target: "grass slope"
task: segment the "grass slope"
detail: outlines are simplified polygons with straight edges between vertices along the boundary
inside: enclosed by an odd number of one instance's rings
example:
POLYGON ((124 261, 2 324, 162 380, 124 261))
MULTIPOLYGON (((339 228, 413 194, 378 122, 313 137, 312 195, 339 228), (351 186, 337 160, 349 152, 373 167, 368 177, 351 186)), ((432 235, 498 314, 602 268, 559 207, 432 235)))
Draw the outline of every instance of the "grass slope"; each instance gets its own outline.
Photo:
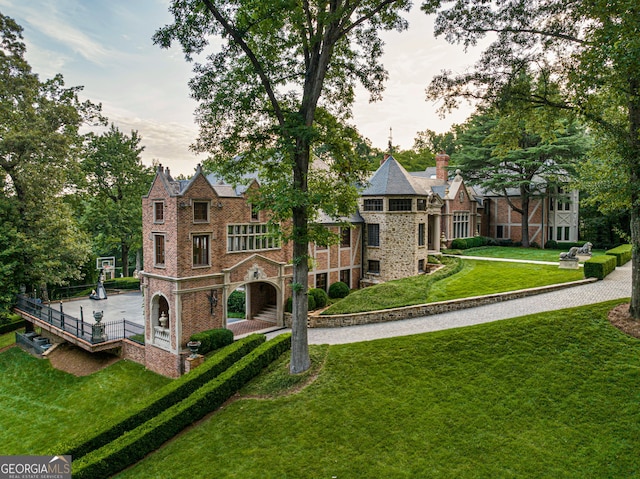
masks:
POLYGON ((297 394, 266 400, 245 399, 234 402, 119 476, 123 478, 173 478, 196 477, 237 478, 426 478, 547 477, 551 478, 632 477, 640 476, 640 458, 636 453, 640 445, 640 342, 617 331, 605 318, 613 302, 441 332, 329 347, 317 380, 297 394))
MULTIPOLYGON (((355 291, 326 310, 324 314, 340 314, 379 310, 418 304, 525 289, 578 280, 584 278, 583 270, 560 270, 558 266, 475 260, 464 259, 461 270, 452 275, 436 281, 429 275, 421 275, 393 281, 355 291)), ((449 264, 448 268, 455 267, 449 264)))
MULTIPOLYGON (((459 254, 465 256, 472 256, 498 258, 515 259, 558 262, 560 253, 567 252, 570 248, 558 249, 560 250, 514 247, 486 246, 482 247, 472 248, 465 250, 458 250, 459 254)), ((592 250, 592 256, 600 256, 606 253, 602 250, 592 250)))
POLYGON ((48 361, 34 358, 17 347, 0 354, 0 428, 0 449, 5 455, 22 454, 34 455, 47 453, 48 448, 87 425, 100 421, 109 421, 122 415, 131 404, 171 380, 145 370, 143 366, 127 361, 120 361, 105 369, 89 376, 79 377, 54 369, 48 361))

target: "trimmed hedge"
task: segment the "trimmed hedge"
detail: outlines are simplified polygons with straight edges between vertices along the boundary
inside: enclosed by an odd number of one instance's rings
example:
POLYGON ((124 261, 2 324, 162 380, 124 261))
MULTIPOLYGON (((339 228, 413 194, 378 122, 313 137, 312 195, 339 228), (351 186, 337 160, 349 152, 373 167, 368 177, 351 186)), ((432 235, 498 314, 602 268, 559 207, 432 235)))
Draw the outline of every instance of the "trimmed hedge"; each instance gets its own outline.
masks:
POLYGON ((328 301, 328 296, 326 292, 322 289, 318 288, 309 289, 309 295, 314 297, 315 305, 315 309, 325 307, 328 301))
POLYGON ((346 297, 350 292, 350 288, 346 283, 342 282, 336 282, 330 285, 328 294, 329 298, 336 299, 340 299, 346 297))
POLYGON ((584 273, 586 279, 592 277, 601 280, 605 278, 610 273, 616 269, 616 257, 611 255, 605 255, 593 257, 584 263, 584 273))
POLYGON ((258 334, 253 334, 237 341, 210 357, 200 366, 153 393, 142 403, 135 405, 128 416, 113 424, 99 426, 65 443, 60 443, 51 449, 52 454, 63 455, 72 455, 75 460, 109 443, 125 433, 135 428, 159 414, 174 404, 183 400, 199 388, 219 375, 260 345, 265 342, 266 336, 258 334))
POLYGON ((560 242, 553 240, 548 240, 543 247, 546 249, 552 249, 568 251, 572 247, 582 247, 589 241, 567 242, 562 241, 560 242))
POLYGON ((632 245, 628 244, 625 244, 609 250, 604 253, 607 255, 616 256, 617 266, 621 266, 625 264, 632 259, 632 245))
POLYGON ((204 331, 199 333, 193 334, 190 338, 191 341, 200 341, 201 343, 197 353, 204 355, 208 353, 219 349, 225 346, 232 344, 234 339, 234 334, 231 330, 223 328, 218 328, 204 331))
POLYGON ((479 236, 464 238, 457 238, 452 241, 451 245, 451 249, 463 249, 461 250, 477 247, 485 246, 489 244, 491 240, 490 238, 479 236))
POLYGON ((19 329, 25 325, 25 321, 21 318, 19 316, 19 319, 11 321, 7 323, 0 324, 0 334, 3 334, 14 331, 18 329, 19 329))
MULTIPOLYGON (((308 311, 312 311, 318 308, 315 297, 311 292, 311 288, 308 293, 308 311)), ((293 300, 292 297, 288 297, 286 301, 285 306, 285 312, 290 313, 292 313, 292 304, 293 300)))
POLYGON ((290 349, 291 334, 278 336, 260 346, 217 377, 200 388, 183 401, 168 408, 148 421, 103 447, 73 462, 73 479, 99 479, 111 476, 140 460, 187 427, 220 407, 223 403, 286 351, 290 349))

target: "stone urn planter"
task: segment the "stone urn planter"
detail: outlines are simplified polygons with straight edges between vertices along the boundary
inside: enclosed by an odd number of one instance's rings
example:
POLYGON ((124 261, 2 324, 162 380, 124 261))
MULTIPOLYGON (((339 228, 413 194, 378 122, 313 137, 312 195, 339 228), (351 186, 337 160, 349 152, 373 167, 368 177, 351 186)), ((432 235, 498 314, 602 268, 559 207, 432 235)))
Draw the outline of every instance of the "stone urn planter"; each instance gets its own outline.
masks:
POLYGON ((186 344, 189 349, 191 353, 190 358, 197 358, 198 356, 198 350, 201 345, 201 341, 190 341, 186 344))
POLYGON ((163 311, 160 316, 158 321, 161 327, 166 329, 168 326, 168 317, 167 317, 165 312, 163 311))

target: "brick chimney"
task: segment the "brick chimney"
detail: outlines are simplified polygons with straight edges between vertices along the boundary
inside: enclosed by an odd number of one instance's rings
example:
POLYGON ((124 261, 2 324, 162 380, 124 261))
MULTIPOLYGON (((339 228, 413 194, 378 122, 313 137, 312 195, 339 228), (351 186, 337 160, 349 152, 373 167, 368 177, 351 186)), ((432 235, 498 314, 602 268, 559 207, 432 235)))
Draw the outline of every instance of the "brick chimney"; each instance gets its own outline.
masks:
POLYGON ((443 150, 435 156, 436 164, 436 178, 444 181, 448 181, 448 168, 450 157, 443 150))
POLYGON ((382 166, 391 155, 387 153, 385 153, 382 160, 381 159, 380 166, 382 166))

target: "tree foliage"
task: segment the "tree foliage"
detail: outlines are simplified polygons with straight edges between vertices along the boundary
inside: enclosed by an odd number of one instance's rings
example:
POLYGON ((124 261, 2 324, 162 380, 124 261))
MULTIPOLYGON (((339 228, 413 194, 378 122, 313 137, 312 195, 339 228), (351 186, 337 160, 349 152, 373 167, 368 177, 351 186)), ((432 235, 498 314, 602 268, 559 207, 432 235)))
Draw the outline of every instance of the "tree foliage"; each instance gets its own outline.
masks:
POLYGON ((85 181, 84 190, 86 194, 83 204, 83 225, 87 231, 91 231, 94 236, 94 247, 99 255, 120 250, 123 272, 124 276, 128 276, 129 253, 140 249, 142 245, 142 196, 146 194, 153 178, 153 169, 143 166, 140 155, 144 147, 140 146, 141 138, 135 130, 128 136, 112 124, 110 129, 101 135, 92 135, 87 143, 85 157, 81 163, 85 181))
POLYGON ((582 128, 577 124, 568 120, 557 123, 557 128, 552 137, 545 139, 538 132, 535 118, 520 118, 516 122, 512 117, 504 116, 495 111, 472 116, 458 138, 458 151, 452 158, 452 166, 459 168, 470 183, 505 198, 512 210, 521 215, 521 233, 523 247, 529 247, 529 226, 530 200, 545 193, 550 187, 567 183, 575 169, 588 151, 590 143, 582 128), (518 196, 519 202, 512 201, 514 196, 518 196))
POLYGON ((99 108, 89 102, 81 102, 78 97, 80 87, 65 88, 61 74, 42 82, 24 58, 26 48, 22 39, 22 28, 11 19, 0 13, 0 187, 4 193, 0 201, 0 235, 3 239, 0 254, 4 261, 0 273, 3 280, 0 289, 0 300, 5 304, 18 289, 19 285, 38 286, 45 284, 62 284, 80 276, 80 267, 87 259, 90 251, 87 237, 79 228, 64 200, 73 176, 78 170, 78 159, 83 139, 78 130, 83 123, 100 119, 99 108))
MULTIPOLYGON (((437 13, 434 32, 452 42, 457 42, 469 47, 489 35, 493 41, 485 50, 473 69, 461 75, 444 72, 433 80, 428 89, 428 97, 442 99, 445 110, 454 107, 464 98, 484 104, 492 103, 511 87, 522 71, 529 71, 541 87, 521 95, 524 102, 545 109, 551 107, 572 112, 583 117, 598 141, 610 146, 606 156, 597 159, 619 171, 623 180, 615 185, 629 210, 631 237, 633 245, 631 315, 640 319, 640 35, 640 4, 635 0, 542 0, 534 2, 515 0, 498 1, 474 0, 426 0, 421 7, 427 14, 437 13)), ((602 195, 600 204, 605 205, 607 198, 602 195)))
POLYGON ((294 257, 292 345, 291 372, 305 371, 310 365, 307 341, 308 242, 313 238, 313 220, 319 208, 333 216, 347 213, 355 207, 355 181, 362 180, 366 166, 360 163, 354 149, 355 130, 345 125, 350 116, 358 81, 370 92, 372 100, 380 97, 387 74, 380 62, 383 46, 378 31, 407 28, 399 12, 410 7, 409 0, 357 0, 353 1, 261 0, 255 1, 173 0, 170 7, 175 22, 157 30, 154 40, 163 47, 169 47, 174 40, 180 43, 188 61, 207 51, 206 61, 195 65, 196 76, 190 82, 193 97, 200 103, 196 113, 201 132, 194 148, 212 154, 207 165, 229 179, 239 180, 243 173, 258 171, 261 181, 260 196, 254 200, 257 205, 273 212, 275 220, 291 219, 291 230, 284 233, 292 240, 294 257), (310 168, 313 148, 324 144, 327 160, 323 169, 310 168))

